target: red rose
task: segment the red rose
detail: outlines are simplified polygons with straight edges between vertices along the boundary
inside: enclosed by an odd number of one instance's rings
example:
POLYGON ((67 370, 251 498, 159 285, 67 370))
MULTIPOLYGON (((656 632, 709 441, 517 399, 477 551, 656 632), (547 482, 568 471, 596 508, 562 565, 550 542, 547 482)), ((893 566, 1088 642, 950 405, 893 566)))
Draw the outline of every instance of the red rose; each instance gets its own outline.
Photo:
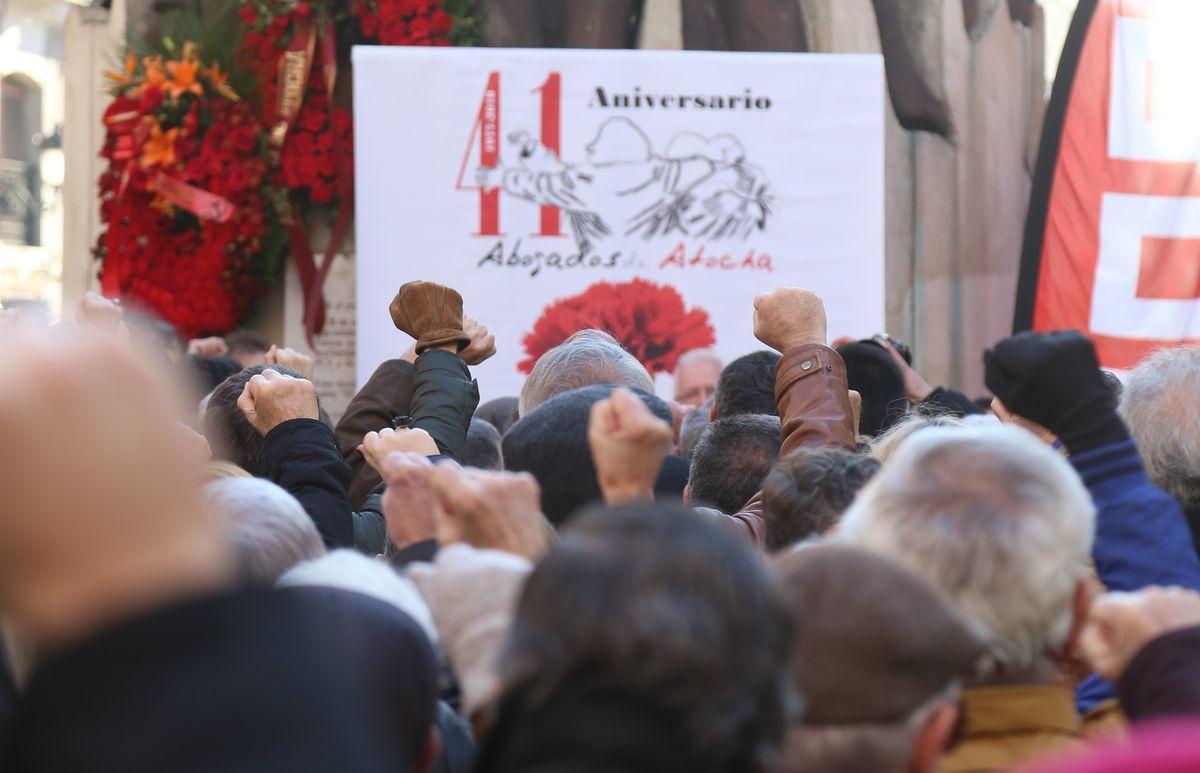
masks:
POLYGON ((231 194, 235 195, 240 193, 247 185, 249 181, 249 173, 246 167, 242 164, 232 164, 226 171, 225 181, 227 191, 231 194))
POLYGON ((294 12, 295 17, 302 22, 308 20, 312 14, 312 10, 308 3, 302 2, 296 5, 294 12))
POLYGON ((327 116, 326 112, 313 104, 307 100, 305 106, 301 111, 296 124, 303 130, 314 133, 319 132, 325 127, 327 116))
POLYGON ((359 18, 360 29, 364 37, 372 39, 378 38, 379 32, 379 20, 377 15, 365 11, 359 18))
POLYGON ((410 20, 409 27, 409 31, 413 38, 420 39, 428 39, 431 31, 431 25, 429 19, 423 16, 419 16, 410 20))
POLYGON ((243 154, 249 153, 255 146, 257 137, 255 131, 249 124, 238 127, 231 132, 229 138, 229 145, 237 152, 243 154))
POLYGON ((163 97, 162 89, 156 85, 145 87, 141 93, 139 103, 139 109, 144 113, 149 113, 154 111, 161 104, 163 97))
POLYGON ((453 17, 448 13, 441 9, 437 9, 433 13, 430 20, 430 25, 433 37, 443 38, 450 33, 453 26, 453 17))
POLYGON ((316 181, 320 176, 320 163, 319 156, 315 155, 309 155, 298 158, 296 164, 296 168, 302 179, 316 181))

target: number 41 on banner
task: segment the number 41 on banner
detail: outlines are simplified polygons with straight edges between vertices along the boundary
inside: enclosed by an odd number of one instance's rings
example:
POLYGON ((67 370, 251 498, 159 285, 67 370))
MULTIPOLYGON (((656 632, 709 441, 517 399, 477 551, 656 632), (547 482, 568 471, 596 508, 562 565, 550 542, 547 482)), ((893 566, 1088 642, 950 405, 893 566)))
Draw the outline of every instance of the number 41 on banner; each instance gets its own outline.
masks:
MULTIPOLYGON (((501 82, 499 70, 489 74, 476 117, 469 136, 455 186, 456 190, 477 190, 479 194, 479 230, 476 236, 501 236, 499 210, 499 188, 486 190, 480 186, 463 184, 468 164, 478 138, 479 167, 494 169, 499 165, 501 134, 500 114, 501 104, 501 82)), ((544 83, 530 92, 541 95, 540 143, 557 156, 561 156, 561 73, 551 72, 544 83)), ((534 236, 555 237, 562 236, 559 208, 544 204, 540 209, 540 230, 534 236)))

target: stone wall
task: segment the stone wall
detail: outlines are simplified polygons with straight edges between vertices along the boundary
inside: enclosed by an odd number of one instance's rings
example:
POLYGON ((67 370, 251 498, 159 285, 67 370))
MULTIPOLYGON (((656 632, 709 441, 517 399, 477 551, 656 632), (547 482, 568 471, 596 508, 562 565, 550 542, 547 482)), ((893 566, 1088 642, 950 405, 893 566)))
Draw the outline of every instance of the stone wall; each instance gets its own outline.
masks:
MULTIPOLYGON (((689 11, 720 19, 722 7, 739 7, 744 14, 774 15, 791 34, 783 39, 777 31, 761 46, 743 36, 738 42, 745 48, 773 47, 822 52, 882 52, 885 57, 890 95, 886 121, 886 271, 888 332, 912 342, 919 366, 931 381, 952 384, 973 393, 983 391, 980 351, 1010 330, 1023 225, 1044 109, 1045 90, 1043 21, 1041 4, 1015 0, 754 0, 739 3, 708 0, 683 0, 683 42, 688 48, 719 47, 734 40, 717 32, 705 40, 686 19, 689 11)), ((649 5, 680 5, 672 0, 648 0, 649 5)), ((730 24, 740 24, 745 18, 730 16, 730 24)))

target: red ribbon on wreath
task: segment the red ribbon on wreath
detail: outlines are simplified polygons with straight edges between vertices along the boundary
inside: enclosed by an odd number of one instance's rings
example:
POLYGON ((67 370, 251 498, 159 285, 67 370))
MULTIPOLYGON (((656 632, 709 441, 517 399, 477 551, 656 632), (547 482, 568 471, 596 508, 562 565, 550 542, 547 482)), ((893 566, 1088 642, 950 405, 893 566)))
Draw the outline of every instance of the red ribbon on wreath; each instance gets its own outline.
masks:
POLYGON ((235 209, 233 204, 223 197, 188 184, 177 178, 158 171, 150 182, 150 189, 179 207, 191 212, 201 219, 219 223, 226 223, 232 218, 235 209))
MULTIPOLYGON (((290 205, 284 219, 288 228, 290 250, 299 275, 304 302, 304 325, 307 344, 315 350, 314 336, 323 330, 326 317, 326 307, 323 289, 339 247, 348 233, 353 217, 353 178, 350 158, 335 133, 333 143, 339 203, 329 240, 318 266, 305 226, 295 215, 295 208, 290 205)), ((337 74, 337 59, 336 32, 331 21, 323 19, 316 24, 301 25, 278 63, 277 122, 271 132, 271 142, 276 158, 281 151, 289 130, 301 108, 318 44, 323 63, 323 73, 329 101, 332 106, 337 74)))

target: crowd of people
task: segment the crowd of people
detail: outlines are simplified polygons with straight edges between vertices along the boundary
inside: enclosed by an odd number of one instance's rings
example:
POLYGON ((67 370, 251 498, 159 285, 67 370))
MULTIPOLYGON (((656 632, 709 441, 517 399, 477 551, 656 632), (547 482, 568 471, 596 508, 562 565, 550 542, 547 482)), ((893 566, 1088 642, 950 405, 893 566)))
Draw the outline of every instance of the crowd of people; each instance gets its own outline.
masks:
POLYGON ((497 342, 451 287, 411 281, 390 305, 394 324, 415 341, 407 353, 381 364, 333 424, 313 383, 313 359, 247 332, 178 344, 116 303, 89 295, 73 323, 38 331, 0 315, 0 655, 0 771, 334 771, 760 773, 804 771, 1179 771, 1200 769, 1200 348, 1159 351, 1120 382, 1100 369, 1092 343, 1078 332, 1014 335, 983 353, 989 400, 976 400, 921 378, 904 343, 885 337, 829 344, 823 300, 805 289, 777 288, 746 305, 762 349, 725 363, 706 350, 680 357, 670 400, 658 396, 648 371, 604 331, 581 331, 538 359, 519 394, 482 404, 470 370, 495 353, 497 342))

